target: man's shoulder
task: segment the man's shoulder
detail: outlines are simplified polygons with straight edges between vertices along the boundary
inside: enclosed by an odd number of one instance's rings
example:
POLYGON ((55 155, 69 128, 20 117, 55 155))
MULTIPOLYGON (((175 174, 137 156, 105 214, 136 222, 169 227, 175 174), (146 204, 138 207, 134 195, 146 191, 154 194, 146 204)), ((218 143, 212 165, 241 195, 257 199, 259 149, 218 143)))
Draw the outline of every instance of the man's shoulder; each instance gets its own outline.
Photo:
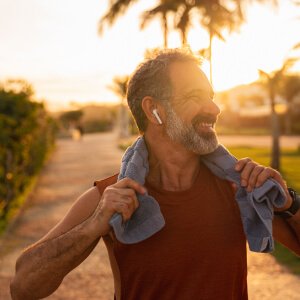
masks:
POLYGON ((117 182, 118 174, 115 174, 111 176, 103 179, 97 180, 94 181, 94 186, 96 186, 101 195, 102 194, 105 188, 117 182))

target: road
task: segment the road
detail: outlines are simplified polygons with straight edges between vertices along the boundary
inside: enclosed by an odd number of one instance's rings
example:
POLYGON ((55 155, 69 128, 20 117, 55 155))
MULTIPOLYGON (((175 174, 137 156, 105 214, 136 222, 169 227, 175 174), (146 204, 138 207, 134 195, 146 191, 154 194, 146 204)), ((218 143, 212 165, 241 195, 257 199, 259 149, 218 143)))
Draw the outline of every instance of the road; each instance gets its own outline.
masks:
MULTIPOLYGON (((219 136, 219 141, 226 146, 244 146, 267 147, 271 147, 272 141, 271 137, 269 136, 235 136, 225 135, 223 136, 219 136)), ((300 147, 300 136, 283 136, 281 137, 280 138, 280 145, 285 148, 296 148, 300 147)))
MULTIPOLYGON (((47 163, 40 175, 36 185, 19 217, 0 240, 0 300, 10 299, 8 285, 14 273, 15 261, 23 249, 39 239, 63 217, 77 197, 84 191, 93 185, 93 180, 107 177, 118 172, 122 152, 116 146, 117 142, 114 133, 86 135, 82 141, 58 140, 57 148, 47 163)), ((55 300, 76 299, 104 300, 113 299, 113 285, 112 276, 106 251, 102 240, 89 257, 78 267, 69 274, 55 293, 45 299, 55 300)), ((250 300, 277 299, 300 299, 300 278, 291 274, 283 267, 278 264, 270 254, 255 254, 249 252, 248 261, 248 279, 250 300)))

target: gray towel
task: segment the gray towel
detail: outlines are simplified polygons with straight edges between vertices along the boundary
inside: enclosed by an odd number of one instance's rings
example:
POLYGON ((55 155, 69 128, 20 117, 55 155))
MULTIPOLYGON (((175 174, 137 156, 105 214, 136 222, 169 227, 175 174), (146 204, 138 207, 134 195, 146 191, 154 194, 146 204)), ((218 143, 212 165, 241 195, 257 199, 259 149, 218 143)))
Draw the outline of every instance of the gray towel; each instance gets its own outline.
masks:
MULTIPOLYGON (((109 223, 113 228, 117 239, 121 242, 127 244, 137 243, 146 239, 154 234, 164 227, 165 221, 160 210, 159 204, 157 202, 154 198, 146 193, 143 195, 137 195, 139 203, 139 206, 129 220, 125 222, 122 222, 122 216, 117 213, 113 215, 109 223)), ((146 177, 149 171, 148 158, 148 152, 143 138, 139 138, 132 146, 127 149, 123 157, 118 180, 120 180, 126 177, 130 178, 138 182, 139 184, 144 185, 146 177)))
MULTIPOLYGON (((251 251, 260 252, 272 252, 274 248, 272 233, 273 205, 278 208, 283 207, 285 200, 285 194, 282 188, 276 181, 269 179, 260 187, 255 189, 251 192, 247 192, 245 188, 240 185, 240 173, 234 170, 237 159, 229 153, 227 149, 220 144, 215 151, 209 154, 200 156, 204 164, 218 177, 228 180, 237 184, 236 200, 240 210, 244 231, 251 251)), ((165 222, 156 199, 147 194, 137 196, 140 204, 138 208, 127 222, 122 222, 121 214, 115 213, 109 222, 112 227, 118 240, 123 243, 130 244, 139 242, 146 239, 154 234, 164 227, 165 222)), ((133 145, 127 149, 122 159, 122 163, 118 180, 128 177, 143 185, 146 177, 149 171, 148 157, 148 153, 143 136, 139 137, 133 145)))
POLYGON ((229 180, 237 185, 237 189, 235 197, 238 204, 242 220, 244 231, 251 251, 260 252, 271 252, 274 248, 274 243, 272 234, 273 206, 280 208, 284 206, 285 202, 285 193, 281 186, 273 179, 269 179, 261 186, 257 188, 254 188, 252 192, 247 192, 245 188, 240 185, 240 173, 234 170, 237 160, 223 145, 219 145, 215 151, 209 154, 201 156, 201 159, 206 166, 218 177, 229 180))

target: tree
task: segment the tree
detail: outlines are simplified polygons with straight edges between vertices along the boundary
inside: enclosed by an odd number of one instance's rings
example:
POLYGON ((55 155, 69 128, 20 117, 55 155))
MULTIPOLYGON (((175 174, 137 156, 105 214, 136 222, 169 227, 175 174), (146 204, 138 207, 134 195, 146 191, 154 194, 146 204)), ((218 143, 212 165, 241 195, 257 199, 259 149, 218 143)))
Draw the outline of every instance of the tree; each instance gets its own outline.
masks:
POLYGON ((159 4, 155 7, 149 10, 145 11, 142 15, 141 29, 144 29, 148 22, 154 18, 158 15, 161 19, 161 20, 163 31, 164 48, 168 48, 168 30, 169 32, 168 23, 168 14, 171 12, 175 12, 177 8, 177 4, 176 1, 170 0, 161 0, 159 4))
POLYGON ((126 106, 125 102, 127 91, 127 85, 129 78, 128 74, 124 76, 118 76, 113 79, 113 85, 107 87, 111 90, 121 99, 119 118, 119 134, 120 138, 125 138, 129 137, 129 122, 127 106, 126 106))
POLYGON ((271 166, 272 167, 278 170, 280 169, 280 150, 279 139, 280 135, 279 124, 278 116, 276 111, 275 104, 276 96, 278 96, 282 87, 283 80, 285 76, 287 71, 293 66, 296 60, 295 58, 290 58, 285 60, 281 68, 270 73, 267 73, 261 70, 259 72, 260 78, 268 92, 270 101, 271 113, 271 121, 272 143, 271 166))
POLYGON ((292 130, 291 126, 292 114, 292 105, 294 100, 297 95, 300 95, 300 76, 298 75, 288 75, 284 78, 283 85, 281 91, 281 95, 285 98, 286 102, 287 108, 285 116, 285 124, 286 134, 291 134, 292 130))
POLYGON ((43 104, 33 101, 34 92, 32 86, 24 80, 8 80, 0 84, 0 232, 1 230, 1 220, 5 219, 8 215, 8 211, 12 206, 12 202, 16 201, 18 196, 23 193, 31 178, 41 167, 48 151, 52 146, 54 142, 55 126, 53 119, 48 116, 44 108, 43 104))
POLYGON ((116 20, 119 16, 125 14, 130 5, 131 5, 139 0, 114 0, 109 2, 111 3, 111 4, 108 10, 104 16, 100 19, 98 26, 98 30, 100 34, 102 33, 105 25, 107 25, 112 26, 116 20))
POLYGON ((212 68, 212 46, 214 37, 218 37, 220 40, 225 41, 225 39, 222 33, 223 29, 227 29, 231 32, 239 27, 243 21, 243 17, 241 12, 240 1, 227 1, 227 3, 230 2, 234 4, 234 9, 229 10, 220 0, 215 0, 211 1, 207 0, 195 0, 195 7, 200 14, 200 22, 202 26, 206 29, 209 35, 209 45, 207 49, 208 53, 208 59, 210 63, 210 82, 213 83, 212 68))
POLYGON ((75 124, 78 125, 83 115, 83 111, 81 110, 74 110, 72 111, 68 111, 63 113, 59 118, 62 123, 64 126, 64 127, 68 128, 71 126, 75 126, 75 124))
POLYGON ((188 31, 191 25, 191 11, 193 7, 193 5, 188 3, 189 1, 182 0, 184 1, 182 1, 178 0, 177 2, 177 6, 176 11, 174 14, 174 16, 175 28, 179 30, 181 35, 181 42, 182 46, 188 45, 188 42, 187 37, 188 31))

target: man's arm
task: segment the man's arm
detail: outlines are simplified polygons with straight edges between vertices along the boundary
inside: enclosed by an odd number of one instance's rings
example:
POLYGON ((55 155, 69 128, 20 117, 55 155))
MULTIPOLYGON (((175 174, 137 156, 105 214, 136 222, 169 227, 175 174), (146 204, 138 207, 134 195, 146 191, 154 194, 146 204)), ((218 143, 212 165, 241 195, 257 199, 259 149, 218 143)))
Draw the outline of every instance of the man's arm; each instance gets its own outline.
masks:
MULTIPOLYGON (((275 209, 276 211, 285 210, 290 207, 292 203, 292 199, 287 189, 287 186, 280 173, 272 168, 266 167, 260 165, 248 158, 237 161, 236 170, 240 172, 242 181, 241 182, 242 186, 246 187, 247 191, 252 191, 254 187, 258 187, 262 185, 267 179, 272 178, 278 182, 282 187, 286 194, 286 202, 284 206, 280 209, 275 209)), ((297 255, 300 256, 300 210, 294 216, 286 220, 280 217, 275 215, 273 221, 273 235, 276 240, 288 248, 292 251, 297 255)))
POLYGON ((292 251, 297 255, 300 256, 300 211, 298 211, 294 216, 287 220, 284 219, 279 216, 274 216, 273 223, 273 235, 275 239, 276 240, 288 248, 292 251))
POLYGON ((36 243, 25 250, 18 259, 16 263, 16 273, 11 283, 11 294, 13 300, 39 299, 46 297, 55 291, 59 286, 66 275, 83 261, 91 252, 97 244, 101 236, 106 235, 110 230, 109 220, 115 212, 121 213, 124 221, 129 219, 134 211, 138 207, 138 203, 135 192, 144 193, 144 189, 137 183, 129 179, 124 179, 106 189, 101 197, 96 187, 89 190, 78 199, 61 222, 55 227, 44 237, 36 243))

